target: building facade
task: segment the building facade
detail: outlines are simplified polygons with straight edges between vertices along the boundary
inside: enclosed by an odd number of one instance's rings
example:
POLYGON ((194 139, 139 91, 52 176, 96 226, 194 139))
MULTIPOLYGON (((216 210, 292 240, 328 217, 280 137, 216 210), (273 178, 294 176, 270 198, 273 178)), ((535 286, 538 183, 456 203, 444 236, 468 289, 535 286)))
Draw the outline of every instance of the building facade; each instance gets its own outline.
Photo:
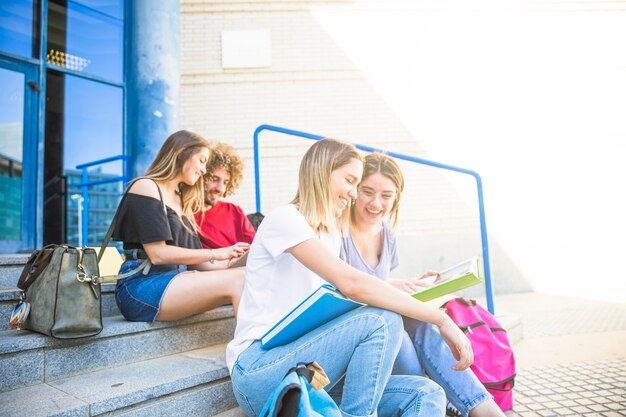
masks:
POLYGON ((48 243, 99 244, 109 224, 126 180, 144 171, 166 136, 177 128, 179 2, 174 0, 161 2, 112 0, 26 0, 0 2, 0 253, 27 252, 48 243), (167 35, 162 38, 148 35, 157 29, 167 35))
MULTIPOLYGON (((245 180, 233 200, 249 212, 255 210, 252 134, 260 124, 270 124, 342 139, 417 156, 426 156, 426 150, 380 95, 364 73, 321 23, 315 13, 327 13, 339 17, 351 12, 355 2, 337 0, 266 2, 113 0, 37 0, 1 3, 0 82, 7 92, 0 99, 1 110, 11 109, 0 122, 2 141, 2 180, 8 184, 2 192, 0 252, 26 252, 47 243, 99 244, 117 205, 125 181, 143 173, 165 138, 180 127, 195 131, 208 139, 227 142, 238 149, 246 162, 245 180), (97 183, 84 189, 85 182, 97 183)), ((453 196, 434 200, 434 204, 423 205, 419 198, 404 198, 401 234, 432 233, 446 244, 445 229, 454 234, 456 257, 480 250, 476 219, 440 174, 410 164, 402 167, 413 180, 407 194, 453 196)), ((263 212, 292 199, 299 161, 310 141, 263 133, 260 175, 263 212)), ((407 268, 421 268, 404 262, 407 268)))
MULTIPOLYGON (((529 290, 528 284, 551 291, 582 288, 587 276, 598 271, 596 259, 618 259, 620 233, 626 199, 617 190, 625 174, 621 160, 626 144, 624 126, 626 12, 621 1, 575 1, 353 0, 10 0, 0 2, 0 253, 26 252, 47 243, 87 241, 97 245, 125 179, 142 174, 165 138, 180 127, 237 147, 245 161, 244 183, 232 199, 248 212, 256 210, 252 134, 260 124, 270 124, 396 151, 478 171, 485 180, 485 199, 496 291, 529 290), (560 269, 574 253, 585 259, 574 287, 560 269), (87 167, 88 181, 97 182, 84 197, 82 165, 119 156, 128 159, 87 167), (89 224, 79 232, 78 204, 85 208, 89 224)), ((407 179, 400 214, 401 275, 441 268, 481 252, 476 206, 476 183, 415 164, 402 164, 407 179)), ((262 212, 293 199, 298 161, 310 142, 263 131, 260 146, 260 176, 262 212)), ((611 263, 602 261, 605 276, 613 276, 611 263)))

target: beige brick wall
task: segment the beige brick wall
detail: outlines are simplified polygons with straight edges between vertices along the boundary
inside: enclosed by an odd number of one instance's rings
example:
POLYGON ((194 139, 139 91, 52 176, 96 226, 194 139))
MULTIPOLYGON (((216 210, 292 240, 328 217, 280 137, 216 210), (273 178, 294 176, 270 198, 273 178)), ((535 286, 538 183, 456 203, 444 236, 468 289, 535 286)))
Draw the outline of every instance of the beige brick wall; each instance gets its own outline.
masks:
MULTIPOLYGON (((246 212, 254 211, 253 131, 261 124, 270 124, 338 138, 420 157, 427 157, 418 138, 413 137, 379 94, 313 16, 312 9, 344 13, 354 2, 349 1, 293 2, 245 2, 197 1, 182 0, 181 5, 181 125, 210 139, 227 142, 239 149, 246 162, 245 180, 239 191, 231 200, 242 205, 246 212), (271 35, 271 68, 223 70, 221 60, 221 34, 222 30, 268 30, 271 35)), ((407 184, 401 214, 401 234, 407 236, 428 236, 447 231, 449 246, 464 242, 463 248, 456 248, 447 256, 433 253, 429 266, 436 262, 442 266, 480 251, 477 215, 456 194, 440 170, 404 163, 407 184)), ((262 206, 264 212, 291 199, 295 191, 299 159, 311 142, 304 139, 287 138, 283 135, 267 132, 261 135, 262 206)), ((419 263, 410 267, 421 268, 426 266, 419 263)))
MULTIPOLYGON (((588 241, 602 242, 605 254, 620 243, 598 234, 615 226, 604 213, 589 214, 595 207, 583 208, 575 195, 591 195, 602 201, 601 189, 613 189, 618 175, 598 177, 614 165, 590 165, 586 155, 595 155, 591 162, 614 158, 624 149, 623 99, 626 83, 624 60, 624 1, 544 1, 526 0, 474 1, 470 0, 234 1, 181 0, 181 125, 208 137, 235 145, 247 161, 246 179, 235 200, 248 212, 254 209, 252 134, 259 124, 272 124, 424 157, 476 169, 484 176, 492 263, 497 289, 503 292, 528 289, 527 273, 534 284, 552 292, 566 287, 554 277, 588 241), (268 30, 271 35, 271 67, 224 71, 221 64, 221 34, 222 30, 268 30), (400 104, 391 101, 360 63, 358 67, 321 22, 320 12, 328 22, 352 27, 358 20, 374 22, 357 34, 366 38, 356 49, 370 48, 380 71, 407 82, 405 94, 401 85, 392 87, 400 96, 400 104), (572 240, 566 221, 579 232, 572 240), (604 226, 584 223, 591 218, 599 219, 604 226), (392 47, 407 54, 386 54, 392 47), (584 177, 576 167, 586 165, 584 177), (376 18, 388 26, 376 25, 376 18)), ((443 175, 441 171, 403 163, 408 182, 401 211, 402 274, 446 265, 481 250, 472 178, 443 175)), ((265 133, 261 142, 263 211, 290 200, 294 193, 298 161, 309 141, 284 139, 265 133)), ((612 203, 604 207, 624 207, 624 202, 610 193, 612 203)), ((597 272, 597 266, 590 261, 578 269, 597 272)), ((586 282, 582 271, 576 279, 586 282)))

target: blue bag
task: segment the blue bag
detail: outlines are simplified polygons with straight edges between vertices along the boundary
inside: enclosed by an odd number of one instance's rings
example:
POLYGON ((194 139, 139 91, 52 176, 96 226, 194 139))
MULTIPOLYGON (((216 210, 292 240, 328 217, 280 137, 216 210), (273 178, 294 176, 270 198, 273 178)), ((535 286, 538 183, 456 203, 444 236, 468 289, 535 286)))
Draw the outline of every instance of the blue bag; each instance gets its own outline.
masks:
POLYGON ((341 414, 337 406, 326 391, 322 389, 316 390, 311 385, 315 372, 307 368, 306 365, 301 363, 296 367, 291 369, 274 390, 265 404, 260 414, 260 417, 341 417, 341 414))

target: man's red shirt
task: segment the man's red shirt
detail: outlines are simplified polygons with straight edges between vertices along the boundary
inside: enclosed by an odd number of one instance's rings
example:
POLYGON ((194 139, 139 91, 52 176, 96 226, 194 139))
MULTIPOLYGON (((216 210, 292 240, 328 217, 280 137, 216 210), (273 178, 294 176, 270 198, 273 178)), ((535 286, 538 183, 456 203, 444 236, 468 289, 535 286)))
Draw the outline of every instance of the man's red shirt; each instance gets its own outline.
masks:
POLYGON ((212 208, 204 212, 197 213, 195 219, 200 229, 198 235, 202 244, 206 248, 213 249, 227 247, 239 242, 244 242, 251 243, 255 235, 255 231, 252 225, 240 207, 234 204, 223 201, 218 201, 212 208))

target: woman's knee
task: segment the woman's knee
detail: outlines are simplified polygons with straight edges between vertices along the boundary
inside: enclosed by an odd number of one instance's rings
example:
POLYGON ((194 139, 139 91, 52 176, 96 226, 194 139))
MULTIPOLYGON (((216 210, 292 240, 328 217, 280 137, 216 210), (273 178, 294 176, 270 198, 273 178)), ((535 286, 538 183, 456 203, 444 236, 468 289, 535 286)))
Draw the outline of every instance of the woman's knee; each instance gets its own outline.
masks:
POLYGON ((438 384, 434 381, 430 379, 425 379, 422 389, 420 391, 434 400, 444 405, 445 407, 446 401, 446 397, 444 389, 438 384))
POLYGON ((424 377, 416 394, 416 398, 415 405, 422 411, 417 415, 435 415, 435 413, 441 410, 442 416, 445 411, 447 402, 445 392, 443 388, 435 382, 424 377))
POLYGON ((238 270, 237 269, 237 274, 233 277, 232 284, 232 297, 240 297, 243 292, 244 288, 245 280, 245 271, 242 269, 238 270))
MULTIPOLYGON (((386 310, 368 306, 362 309, 361 310, 361 314, 368 316, 375 315, 379 325, 375 327, 378 332, 382 332, 388 341, 399 349, 402 341, 403 329, 403 325, 402 318, 399 314, 386 310)), ((370 321, 369 328, 372 329, 370 321)))
POLYGON ((379 414, 393 414, 400 410, 403 416, 419 417, 428 416, 444 416, 446 407, 446 397, 443 388, 433 381, 425 377, 414 376, 410 375, 392 375, 385 389, 379 408, 379 414))
POLYGON ((380 318, 383 322, 384 327, 388 329, 391 334, 397 335, 398 339, 401 339, 403 333, 403 325, 402 316, 394 312, 387 310, 382 309, 378 309, 380 312, 380 318))

